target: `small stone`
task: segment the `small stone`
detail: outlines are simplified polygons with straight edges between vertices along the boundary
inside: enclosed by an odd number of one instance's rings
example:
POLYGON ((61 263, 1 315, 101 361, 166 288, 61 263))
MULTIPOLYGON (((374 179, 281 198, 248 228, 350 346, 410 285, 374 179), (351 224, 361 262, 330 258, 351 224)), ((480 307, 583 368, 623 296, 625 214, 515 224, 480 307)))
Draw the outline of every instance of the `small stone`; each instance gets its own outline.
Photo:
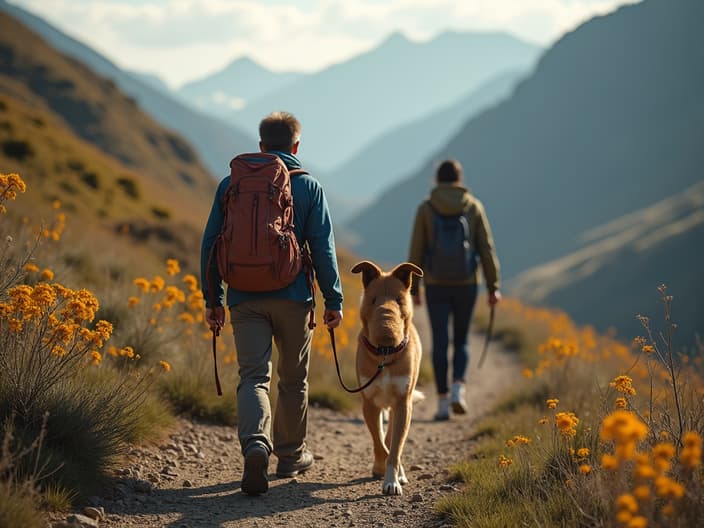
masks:
POLYGON ((160 477, 155 473, 149 473, 147 476, 147 480, 148 480, 154 483, 158 483, 160 481, 160 477))
POLYGON ((202 452, 198 452, 196 456, 197 456, 198 459, 204 459, 206 458, 204 453, 202 452))
POLYGON ((188 480, 184 480, 183 483, 183 487, 186 488, 192 488, 193 486, 193 485, 192 481, 188 480))
POLYGON ((415 494, 410 497, 409 502, 414 503, 419 503, 424 501, 424 499, 422 495, 420 494, 415 494))
POLYGON ((402 509, 396 509, 398 510, 394 510, 392 515, 396 517, 406 515, 406 511, 402 509))
POLYGON ((424 469, 424 466, 418 464, 414 464, 410 466, 410 470, 413 471, 420 471, 424 469))
POLYGON ((79 514, 75 514, 67 517, 66 522, 70 525, 75 527, 86 528, 98 528, 99 524, 97 520, 91 518, 84 515, 79 514))
POLYGON ((92 519, 96 520, 101 521, 105 519, 105 512, 103 507, 97 507, 99 508, 91 507, 86 507, 83 511, 84 514, 92 519))
POLYGON ((423 473, 416 478, 419 480, 428 480, 433 478, 433 475, 430 473, 423 473))
POLYGON ((348 518, 352 517, 352 511, 349 509, 347 509, 343 514, 343 516, 348 518))
POLYGON ((438 488, 442 491, 452 491, 456 489, 455 487, 449 484, 443 484, 438 488))
POLYGON ((324 456, 319 454, 314 454, 314 460, 324 460, 324 456))

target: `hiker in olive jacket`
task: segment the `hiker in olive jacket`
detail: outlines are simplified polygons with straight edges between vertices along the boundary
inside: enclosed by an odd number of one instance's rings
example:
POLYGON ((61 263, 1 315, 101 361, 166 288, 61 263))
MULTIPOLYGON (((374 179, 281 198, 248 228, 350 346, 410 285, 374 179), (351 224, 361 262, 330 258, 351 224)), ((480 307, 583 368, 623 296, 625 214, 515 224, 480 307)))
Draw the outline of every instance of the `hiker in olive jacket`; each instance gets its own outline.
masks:
MULTIPOLYGON (((480 279, 477 265, 465 278, 448 280, 435 276, 426 264, 428 253, 433 247, 435 214, 449 217, 463 215, 468 219, 470 247, 474 253, 472 257, 480 262, 487 285, 489 305, 493 306, 500 300, 499 283, 499 266, 487 216, 481 202, 462 185, 462 167, 457 160, 446 160, 439 166, 436 176, 436 185, 429 198, 422 202, 417 210, 412 235, 408 260, 423 268, 426 300, 433 336, 432 357, 438 398, 438 410, 435 416, 437 420, 449 420, 450 406, 455 413, 462 414, 467 412, 464 385, 469 356, 467 340, 471 318, 477 295, 477 287, 480 279), (448 396, 448 323, 451 315, 453 323, 452 394, 448 396)), ((420 280, 416 276, 410 291, 417 305, 422 304, 419 292, 420 280)))
MULTIPOLYGON (((315 459, 306 442, 308 413, 308 374, 313 331, 309 319, 314 293, 303 269, 291 284, 279 290, 249 292, 227 287, 226 296, 215 258, 211 258, 211 252, 225 220, 223 208, 224 198, 231 180, 229 175, 219 184, 205 230, 201 250, 201 272, 206 308, 206 321, 215 332, 225 323, 225 306, 229 307, 235 340, 240 379, 237 392, 238 435, 244 459, 244 471, 241 484, 242 491, 250 496, 267 492, 269 456, 273 453, 279 458, 276 473, 280 478, 292 477, 311 468, 315 459), (272 419, 269 391, 272 374, 272 342, 276 343, 279 354, 276 369, 279 376, 276 410, 272 419)), ((342 290, 338 271, 331 216, 321 184, 309 174, 298 174, 290 178, 293 206, 294 234, 300 247, 308 246, 315 276, 325 301, 324 322, 329 328, 337 327, 342 319, 342 290)), ((274 112, 262 120, 259 130, 261 151, 276 155, 292 171, 302 166, 296 156, 299 146, 300 124, 294 116, 286 112, 274 112)), ((249 157, 256 161, 256 152, 249 157)))

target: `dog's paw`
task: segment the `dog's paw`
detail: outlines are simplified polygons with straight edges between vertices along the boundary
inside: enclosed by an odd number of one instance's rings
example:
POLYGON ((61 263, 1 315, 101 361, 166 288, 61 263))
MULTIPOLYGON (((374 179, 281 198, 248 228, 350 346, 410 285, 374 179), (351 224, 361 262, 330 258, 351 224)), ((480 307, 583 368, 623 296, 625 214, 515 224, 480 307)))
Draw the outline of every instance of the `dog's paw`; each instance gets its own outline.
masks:
POLYGON ((401 485, 405 485, 409 482, 407 477, 406 476, 403 466, 399 466, 398 479, 398 480, 401 485))
POLYGON ((383 488, 383 493, 386 495, 402 495, 402 487, 400 482, 398 480, 384 483, 383 488))

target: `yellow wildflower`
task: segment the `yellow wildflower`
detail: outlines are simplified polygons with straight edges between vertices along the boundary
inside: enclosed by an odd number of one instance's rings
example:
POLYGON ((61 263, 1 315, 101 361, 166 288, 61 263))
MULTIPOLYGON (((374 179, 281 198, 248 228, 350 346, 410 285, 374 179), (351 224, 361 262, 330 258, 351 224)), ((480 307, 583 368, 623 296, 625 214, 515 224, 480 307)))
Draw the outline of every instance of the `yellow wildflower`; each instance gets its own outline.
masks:
POLYGON ((580 458, 585 458, 589 456, 590 455, 590 451, 589 448, 581 448, 577 450, 577 456, 580 458))
POLYGON ((559 399, 553 398, 554 399, 550 399, 546 400, 547 405, 549 409, 556 409, 557 406, 559 402, 559 399))
POLYGON ((615 378, 610 384, 610 386, 615 387, 617 391, 632 396, 636 394, 636 392, 632 385, 632 379, 628 376, 624 375, 620 375, 615 378))
POLYGON ((641 501, 645 501, 650 498, 651 494, 650 487, 646 485, 640 485, 634 488, 633 493, 636 498, 641 501))
POLYGON ((545 424, 549 421, 547 417, 544 417, 540 419, 539 418, 538 422, 540 425, 544 425, 545 424))
POLYGON ((187 312, 183 312, 178 316, 179 320, 180 320, 188 324, 193 324, 195 321, 195 319, 192 314, 191 314, 187 312))
POLYGON ((183 277, 182 281, 187 285, 189 291, 192 292, 198 291, 198 282, 197 278, 193 275, 192 274, 188 274, 183 277))
POLYGON ((148 280, 145 278, 139 277, 141 278, 138 278, 134 279, 133 284, 137 286, 139 288, 144 292, 148 292, 150 288, 150 284, 148 280))
POLYGON ((499 467, 506 467, 510 466, 513 462, 512 459, 508 458, 503 455, 499 455, 498 464, 499 467))
POLYGON ((93 350, 91 353, 91 365, 96 366, 100 364, 102 360, 102 355, 97 350, 93 350))
POLYGON ((54 273, 51 269, 47 268, 46 268, 42 271, 41 276, 42 280, 50 281, 54 279, 54 273))
POLYGON ((169 372, 171 370, 171 366, 168 362, 161 360, 163 361, 159 361, 159 364, 165 372, 169 372))
POLYGON ((572 413, 561 412, 555 415, 555 419, 556 425, 562 435, 566 437, 574 437, 576 434, 576 428, 579 423, 579 419, 572 413))
POLYGON ((23 269, 28 272, 38 272, 39 270, 38 266, 35 263, 29 262, 28 263, 24 265, 23 269))
POLYGON ((638 505, 636 500, 634 496, 630 494, 626 493, 621 495, 616 499, 616 503, 617 507, 621 510, 629 511, 631 513, 636 513, 638 510, 638 505))
POLYGON ((163 278, 159 276, 155 276, 149 285, 149 291, 154 292, 159 292, 164 288, 165 282, 163 278))
POLYGON ((66 356, 67 352, 64 348, 59 345, 55 345, 52 347, 51 354, 53 355, 60 358, 66 356))
POLYGON ((627 528, 646 528, 647 526, 647 520, 645 517, 641 516, 636 516, 632 518, 631 518, 627 525, 627 528))
POLYGON ((680 455, 680 461, 686 468, 693 468, 699 466, 701 463, 702 441, 701 437, 695 431, 688 431, 683 437, 684 448, 680 455))
POLYGON ((659 476, 654 480, 657 495, 664 498, 679 499, 684 495, 684 487, 676 481, 666 476, 659 476))
POLYGON ((624 524, 628 523, 632 518, 633 516, 631 512, 627 510, 619 510, 616 515, 616 519, 619 523, 624 524))
POLYGON ((522 376, 528 379, 530 379, 534 377, 534 375, 533 371, 529 368, 524 368, 522 371, 522 376))
POLYGON ((655 352, 655 348, 651 345, 645 345, 641 348, 642 352, 643 352, 647 354, 651 354, 655 352))
POLYGON ((627 406, 627 402, 626 398, 622 397, 618 397, 615 401, 615 407, 618 409, 625 409, 627 406))
POLYGON ((618 460, 615 456, 608 454, 604 454, 602 457, 602 468, 609 470, 613 470, 617 469, 619 464, 618 460))
POLYGON ((130 296, 128 299, 128 307, 132 308, 133 307, 139 304, 140 300, 138 297, 134 296, 130 296))
POLYGON ((591 466, 587 464, 583 464, 579 466, 579 470, 582 474, 586 475, 590 473, 592 468, 591 467, 591 466))
POLYGON ((169 276, 173 276, 179 273, 180 273, 180 267, 179 262, 175 259, 167 259, 166 264, 166 272, 169 276))

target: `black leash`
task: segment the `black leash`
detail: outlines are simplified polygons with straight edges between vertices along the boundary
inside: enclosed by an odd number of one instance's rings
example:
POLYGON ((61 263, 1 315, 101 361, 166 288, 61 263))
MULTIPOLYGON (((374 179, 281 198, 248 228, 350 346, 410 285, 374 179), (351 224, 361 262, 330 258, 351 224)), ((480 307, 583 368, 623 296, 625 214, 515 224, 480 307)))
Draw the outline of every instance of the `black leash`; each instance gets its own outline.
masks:
POLYGON ((350 393, 356 393, 361 391, 368 387, 379 375, 385 366, 386 354, 384 354, 382 361, 378 366, 377 370, 370 380, 369 380, 363 385, 354 389, 351 389, 346 386, 342 378, 338 359, 337 355, 335 338, 333 328, 328 328, 329 333, 338 377, 339 380, 343 389, 350 393))
POLYGON ((488 351, 489 343, 492 337, 493 331, 495 311, 495 308, 492 304, 490 311, 490 318, 485 340, 484 346, 477 368, 481 368, 486 357, 488 351))
POLYGON ((220 327, 216 327, 212 329, 212 345, 213 353, 214 369, 215 379, 217 391, 218 396, 222 396, 221 386, 218 374, 217 362, 216 349, 216 339, 220 332, 220 327))

